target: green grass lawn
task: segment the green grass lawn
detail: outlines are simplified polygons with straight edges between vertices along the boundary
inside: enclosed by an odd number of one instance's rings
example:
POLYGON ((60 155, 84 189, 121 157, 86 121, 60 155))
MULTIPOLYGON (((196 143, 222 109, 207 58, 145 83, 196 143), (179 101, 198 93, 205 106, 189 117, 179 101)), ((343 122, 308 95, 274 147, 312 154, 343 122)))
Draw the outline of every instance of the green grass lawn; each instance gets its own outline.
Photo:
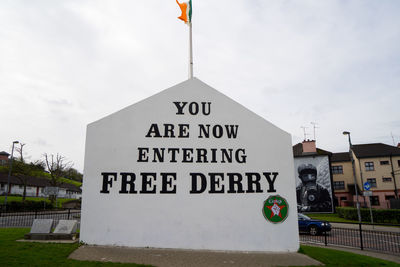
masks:
POLYGON ((82 185, 82 183, 77 181, 71 180, 66 178, 62 178, 59 180, 63 183, 72 184, 78 187, 81 187, 82 185))
POLYGON ((319 213, 306 213, 304 214, 313 219, 316 219, 324 221, 334 222, 353 223, 358 223, 358 221, 355 221, 342 218, 337 215, 339 214, 319 213))
MULTIPOLYGON (((62 244, 34 243, 16 242, 15 240, 23 238, 24 234, 30 231, 26 228, 0 228, 0 265, 3 266, 63 266, 144 266, 146 265, 129 264, 111 263, 80 261, 68 259, 68 257, 74 250, 78 248, 79 244, 62 244)), ((387 261, 374 258, 351 253, 317 247, 307 246, 301 246, 299 252, 307 255, 323 263, 327 266, 398 266, 397 264, 387 261)))
MULTIPOLYGON (((324 221, 342 223, 358 223, 358 220, 351 220, 339 217, 338 214, 334 213, 335 214, 325 213, 306 213, 304 214, 313 219, 316 219, 324 221)), ((363 224, 372 224, 368 221, 362 221, 363 224)), ((399 227, 397 226, 391 226, 394 227, 399 227)))
MULTIPOLYGON (((37 201, 41 201, 45 200, 46 202, 50 204, 50 201, 47 199, 49 198, 39 197, 26 197, 26 200, 37 201)), ((7 198, 7 202, 15 201, 19 202, 22 201, 22 196, 8 196, 7 198)), ((67 201, 73 200, 75 199, 58 198, 57 201, 57 207, 60 208, 61 208, 62 204, 63 203, 67 201)), ((4 204, 4 202, 5 196, 0 196, 0 203, 3 204, 4 204)))
POLYGON ((24 234, 28 233, 30 229, 22 228, 0 228, 0 266, 41 266, 39 267, 47 266, 96 266, 147 266, 145 265, 131 264, 109 263, 93 262, 72 260, 67 258, 74 250, 78 248, 79 244, 62 244, 40 243, 16 242, 17 239, 23 239, 24 234))
POLYGON ((371 257, 361 255, 348 252, 324 248, 301 245, 299 252, 307 255, 325 264, 325 266, 360 266, 399 266, 399 264, 392 262, 371 257))

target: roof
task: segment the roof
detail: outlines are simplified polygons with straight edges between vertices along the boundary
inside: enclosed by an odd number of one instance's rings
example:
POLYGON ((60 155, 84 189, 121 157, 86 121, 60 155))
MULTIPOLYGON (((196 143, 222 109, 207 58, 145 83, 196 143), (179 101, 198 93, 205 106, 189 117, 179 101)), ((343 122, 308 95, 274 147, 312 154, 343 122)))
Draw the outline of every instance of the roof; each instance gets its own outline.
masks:
MULTIPOLYGON (((30 186, 36 186, 40 187, 53 186, 50 184, 50 180, 44 178, 40 178, 36 177, 26 176, 27 180, 27 185, 30 186)), ((70 190, 70 191, 81 192, 80 188, 72 184, 64 183, 63 183, 59 185, 60 188, 64 188, 70 190)), ((18 178, 14 176, 10 176, 10 183, 12 184, 19 185, 23 185, 23 182, 18 178)), ((3 183, 7 183, 8 181, 8 174, 6 173, 0 173, 0 182, 3 183)))
POLYGON ((9 156, 10 154, 4 151, 1 151, 0 154, 1 155, 9 156))
POLYGON ((328 156, 332 154, 331 152, 327 151, 317 148, 316 147, 316 152, 303 152, 303 147, 302 143, 299 143, 293 146, 293 153, 294 157, 300 157, 311 156, 326 155, 328 156))
POLYGON ((388 145, 381 143, 374 143, 370 144, 353 145, 353 150, 357 158, 364 158, 377 157, 388 156, 392 155, 393 156, 400 156, 400 148, 393 146, 388 145))
POLYGON ((344 162, 351 161, 350 155, 349 152, 340 152, 336 153, 333 153, 331 158, 331 162, 344 162))

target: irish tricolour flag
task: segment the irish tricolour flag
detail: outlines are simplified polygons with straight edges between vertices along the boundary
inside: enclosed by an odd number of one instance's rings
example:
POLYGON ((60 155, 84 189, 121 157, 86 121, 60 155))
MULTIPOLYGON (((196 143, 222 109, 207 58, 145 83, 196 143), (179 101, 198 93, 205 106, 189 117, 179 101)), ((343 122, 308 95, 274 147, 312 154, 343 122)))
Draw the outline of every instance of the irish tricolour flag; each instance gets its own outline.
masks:
POLYGON ((187 24, 189 24, 191 23, 192 11, 192 2, 193 1, 189 0, 189 2, 185 2, 179 3, 178 0, 176 0, 176 1, 180 7, 182 13, 180 17, 177 17, 182 20, 187 24))

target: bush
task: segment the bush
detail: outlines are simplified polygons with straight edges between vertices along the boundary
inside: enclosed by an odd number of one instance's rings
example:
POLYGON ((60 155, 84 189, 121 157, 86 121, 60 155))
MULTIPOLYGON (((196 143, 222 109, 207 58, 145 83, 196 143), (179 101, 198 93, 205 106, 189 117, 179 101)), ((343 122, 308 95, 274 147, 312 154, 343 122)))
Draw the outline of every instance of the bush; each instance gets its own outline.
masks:
MULTIPOLYGON (((374 223, 391 223, 400 224, 400 209, 372 209, 374 223)), ((336 211, 339 217, 347 219, 352 220, 358 221, 357 209, 348 207, 336 207, 336 211)), ((360 208, 361 217, 362 221, 367 222, 371 222, 370 209, 364 208, 360 208)))
POLYGON ((7 211, 31 211, 49 209, 53 209, 54 207, 50 202, 44 201, 38 201, 26 200, 25 202, 15 201, 11 201, 7 206, 7 211))
POLYGON ((72 199, 74 200, 69 200, 62 203, 62 208, 67 208, 80 209, 81 207, 81 200, 79 199, 72 199))

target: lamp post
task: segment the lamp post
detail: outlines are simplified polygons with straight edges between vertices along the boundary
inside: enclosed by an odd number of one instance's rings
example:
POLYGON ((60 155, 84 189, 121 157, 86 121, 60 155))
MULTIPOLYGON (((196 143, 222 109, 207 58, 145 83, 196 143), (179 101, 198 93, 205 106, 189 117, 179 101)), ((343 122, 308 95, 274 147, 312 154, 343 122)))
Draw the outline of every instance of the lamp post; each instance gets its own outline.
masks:
POLYGON ((12 144, 11 158, 10 159, 9 169, 7 183, 7 189, 5 197, 4 206, 5 204, 5 208, 7 211, 7 199, 10 187, 10 178, 12 169, 13 157, 14 145, 19 143, 19 141, 14 141, 12 144))
POLYGON ((360 205, 359 202, 358 196, 358 192, 357 187, 358 189, 356 178, 355 167, 354 158, 352 153, 353 149, 353 146, 351 142, 350 132, 346 131, 344 131, 343 134, 348 136, 349 145, 350 149, 349 151, 352 164, 353 174, 355 191, 356 195, 357 211, 359 223, 361 223, 360 205))

